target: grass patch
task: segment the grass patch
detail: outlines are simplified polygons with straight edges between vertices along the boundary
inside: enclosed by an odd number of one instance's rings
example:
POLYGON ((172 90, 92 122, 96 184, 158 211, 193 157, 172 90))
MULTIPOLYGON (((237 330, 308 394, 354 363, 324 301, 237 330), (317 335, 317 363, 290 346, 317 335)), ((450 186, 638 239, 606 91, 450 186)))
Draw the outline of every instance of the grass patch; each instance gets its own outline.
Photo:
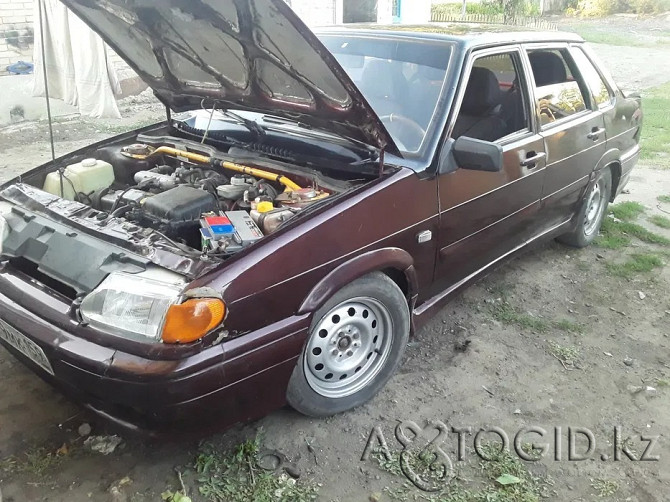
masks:
POLYGON ((556 320, 548 320, 532 316, 521 312, 515 307, 505 300, 496 304, 491 307, 491 313, 494 319, 504 324, 517 326, 522 329, 526 329, 540 333, 546 332, 552 328, 562 331, 577 334, 583 334, 583 326, 578 323, 566 319, 556 320))
POLYGON ((670 218, 660 215, 653 215, 648 218, 648 219, 651 223, 661 228, 668 229, 670 229, 670 218))
POLYGON ((663 266, 663 262, 658 255, 651 253, 637 253, 630 255, 629 259, 623 263, 607 263, 606 266, 610 274, 621 278, 630 279, 639 274, 648 273, 655 269, 663 266))
POLYGON ((491 309, 491 313, 496 320, 504 324, 518 326, 519 328, 532 330, 538 332, 545 332, 550 328, 550 323, 543 319, 531 316, 531 315, 519 312, 519 310, 504 300, 502 302, 494 305, 491 309))
POLYGON ((637 224, 629 222, 623 222, 619 223, 615 223, 618 227, 619 230, 625 234, 633 236, 646 243, 663 245, 665 246, 670 245, 670 239, 650 231, 637 224))
POLYGON ((570 333, 579 334, 583 334, 583 327, 581 324, 565 319, 554 322, 554 327, 559 330, 570 333))
POLYGON ((397 452, 390 452, 390 458, 388 458, 384 455, 380 449, 376 449, 370 456, 377 464, 380 469, 390 474, 398 476, 402 476, 403 474, 400 465, 400 454, 397 452))
POLYGON ((617 493, 619 489, 619 486, 617 482, 612 480, 596 479, 591 481, 591 485, 597 493, 598 497, 603 498, 610 497, 617 493))
POLYGON ((290 502, 303 502, 316 500, 318 492, 318 487, 302 480, 298 481, 283 474, 276 475, 272 472, 262 469, 259 464, 260 435, 237 446, 232 452, 224 456, 208 447, 196 457, 195 468, 198 474, 199 492, 207 500, 219 502, 273 501, 290 502))
POLYGON ((641 159, 652 162, 659 167, 670 167, 670 126, 666 118, 670 115, 670 82, 662 85, 645 92, 642 102, 642 106, 644 114, 644 123, 642 128, 641 149, 641 159))
POLYGON ((605 234, 598 236, 594 242, 596 246, 607 249, 611 249, 615 250, 625 248, 631 244, 631 239, 624 235, 608 235, 605 234))
POLYGON ((458 476, 441 491, 430 495, 420 492, 408 482, 403 483, 400 487, 392 488, 387 487, 383 490, 392 500, 407 501, 423 500, 433 502, 537 502, 548 496, 550 479, 533 475, 522 461, 506 449, 501 450, 501 445, 492 443, 486 443, 481 445, 480 451, 483 458, 479 465, 479 470, 486 480, 479 488, 470 488, 465 485, 465 479, 458 476), (515 480, 509 484, 505 484, 504 479, 515 480))
POLYGON ((657 199, 658 201, 664 203, 670 203, 670 195, 661 195, 657 197, 657 199))
POLYGON ((655 382, 657 387, 669 387, 670 385, 670 380, 662 378, 657 378, 655 382))
POLYGON ((631 221, 637 218, 641 214, 645 212, 645 207, 640 203, 632 201, 628 201, 614 204, 609 207, 609 213, 611 214, 616 218, 623 221, 631 221))
POLYGON ((599 235, 594 242, 597 246, 609 249, 620 249, 631 245, 631 238, 634 237, 646 243, 655 244, 666 246, 670 245, 670 239, 650 231, 638 224, 628 221, 617 221, 611 218, 604 218, 599 235))
POLYGON ((59 464, 62 459, 58 454, 43 448, 35 448, 28 450, 21 455, 10 457, 0 460, 0 472, 4 472, 9 474, 18 473, 26 473, 40 476, 49 469, 59 464))
POLYGON ((619 46, 652 47, 656 47, 666 45, 670 42, 664 39, 659 39, 658 41, 648 40, 642 40, 634 35, 621 32, 614 32, 601 30, 594 26, 583 25, 579 26, 572 26, 568 29, 578 34, 588 42, 619 46))
POLYGON ((573 346, 562 346, 556 342, 550 339, 549 344, 549 353, 557 359, 562 363, 564 367, 574 367, 577 360, 579 358, 580 352, 578 348, 573 346))

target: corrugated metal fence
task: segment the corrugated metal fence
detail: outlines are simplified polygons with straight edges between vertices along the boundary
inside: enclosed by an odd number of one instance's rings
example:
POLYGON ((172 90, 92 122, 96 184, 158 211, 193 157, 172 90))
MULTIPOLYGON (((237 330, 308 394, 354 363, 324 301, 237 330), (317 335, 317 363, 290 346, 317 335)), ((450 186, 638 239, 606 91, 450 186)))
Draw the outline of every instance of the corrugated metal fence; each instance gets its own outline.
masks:
POLYGON ((436 22, 459 22, 489 24, 500 24, 534 28, 551 31, 556 31, 559 29, 557 24, 538 17, 507 17, 503 15, 467 14, 463 16, 461 14, 443 13, 437 13, 433 12, 431 21, 436 22))

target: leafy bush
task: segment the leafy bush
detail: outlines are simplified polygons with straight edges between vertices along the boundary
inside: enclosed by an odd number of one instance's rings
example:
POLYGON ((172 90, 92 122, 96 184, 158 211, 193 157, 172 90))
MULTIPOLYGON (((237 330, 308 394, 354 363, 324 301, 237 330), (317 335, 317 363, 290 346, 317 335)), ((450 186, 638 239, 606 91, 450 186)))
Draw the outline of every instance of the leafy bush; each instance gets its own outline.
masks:
MULTIPOLYGON (((539 3, 535 0, 485 0, 480 3, 466 3, 466 14, 495 16, 504 14, 509 17, 520 16, 539 16, 539 3)), ((432 4, 432 11, 433 19, 438 19, 442 15, 460 15, 463 4, 457 3, 449 3, 447 4, 432 4)))
POLYGON ((668 11, 670 10, 670 0, 631 0, 631 5, 633 11, 639 14, 656 14, 668 11))
POLYGON ((617 13, 657 14, 670 10, 670 0, 578 0, 576 6, 571 3, 566 10, 566 14, 584 17, 601 17, 617 13))
MULTIPOLYGON (((502 14, 502 10, 497 3, 490 3, 487 2, 483 3, 466 3, 466 14, 472 14, 495 15, 502 14)), ((434 19, 442 15, 450 16, 455 15, 460 15, 462 7, 462 4, 458 3, 450 3, 446 4, 432 4, 432 14, 434 19)))

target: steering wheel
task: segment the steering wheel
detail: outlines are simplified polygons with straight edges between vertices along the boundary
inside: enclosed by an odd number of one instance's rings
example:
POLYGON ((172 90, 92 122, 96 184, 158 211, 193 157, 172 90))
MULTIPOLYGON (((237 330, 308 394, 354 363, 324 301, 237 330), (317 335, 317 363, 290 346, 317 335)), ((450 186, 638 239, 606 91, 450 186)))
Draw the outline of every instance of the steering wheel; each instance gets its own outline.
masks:
POLYGON ((380 119, 389 129, 395 129, 397 133, 393 135, 404 139, 403 143, 408 143, 411 145, 419 145, 425 136, 426 132, 417 122, 403 115, 392 113, 392 114, 381 116, 380 119), (410 135, 408 139, 407 135, 408 131, 410 135), (411 139, 410 142, 406 140, 411 139))

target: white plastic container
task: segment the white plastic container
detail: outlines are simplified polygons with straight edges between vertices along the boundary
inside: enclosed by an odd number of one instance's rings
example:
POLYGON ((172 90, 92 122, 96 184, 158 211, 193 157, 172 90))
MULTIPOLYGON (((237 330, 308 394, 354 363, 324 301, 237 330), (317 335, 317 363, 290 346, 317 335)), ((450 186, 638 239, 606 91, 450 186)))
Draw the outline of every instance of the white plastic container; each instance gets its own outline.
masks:
POLYGON ((113 166, 106 162, 95 159, 85 159, 79 163, 70 165, 65 168, 62 178, 62 194, 61 191, 61 174, 57 171, 48 174, 44 184, 43 190, 49 193, 60 196, 65 199, 70 200, 75 200, 75 192, 80 193, 89 194, 94 191, 109 187, 114 181, 114 173, 113 166))

